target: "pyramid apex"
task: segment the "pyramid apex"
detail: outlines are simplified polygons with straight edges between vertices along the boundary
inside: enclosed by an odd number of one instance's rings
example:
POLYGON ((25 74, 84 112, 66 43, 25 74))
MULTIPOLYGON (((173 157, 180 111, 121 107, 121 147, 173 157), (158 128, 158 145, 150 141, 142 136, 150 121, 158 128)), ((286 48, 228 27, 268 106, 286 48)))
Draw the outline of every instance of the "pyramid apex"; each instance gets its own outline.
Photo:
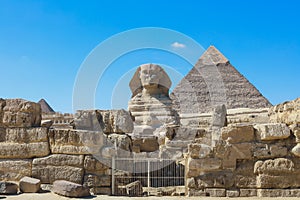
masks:
POLYGON ((230 61, 214 46, 212 44, 202 55, 200 58, 201 61, 205 64, 212 64, 216 65, 222 63, 226 63, 230 61))
POLYGON ((47 102, 46 100, 42 98, 42 100, 41 98, 38 102, 41 106, 42 112, 45 113, 54 113, 55 112, 47 102))

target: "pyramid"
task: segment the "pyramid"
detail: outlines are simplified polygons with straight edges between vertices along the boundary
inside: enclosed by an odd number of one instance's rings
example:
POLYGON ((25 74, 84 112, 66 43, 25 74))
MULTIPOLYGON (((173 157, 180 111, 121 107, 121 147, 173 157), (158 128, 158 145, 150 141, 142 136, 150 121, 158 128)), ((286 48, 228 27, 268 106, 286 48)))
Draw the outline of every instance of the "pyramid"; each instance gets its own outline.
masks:
POLYGON ((215 105, 226 104, 227 109, 240 108, 264 108, 272 106, 270 102, 241 74, 232 66, 227 58, 217 49, 213 46, 210 46, 200 58, 196 64, 191 70, 180 82, 174 89, 170 96, 173 102, 174 108, 179 114, 190 113, 199 113, 210 112, 215 105))
POLYGON ((55 112, 46 101, 47 100, 41 99, 38 103, 41 105, 42 113, 54 113, 55 112))

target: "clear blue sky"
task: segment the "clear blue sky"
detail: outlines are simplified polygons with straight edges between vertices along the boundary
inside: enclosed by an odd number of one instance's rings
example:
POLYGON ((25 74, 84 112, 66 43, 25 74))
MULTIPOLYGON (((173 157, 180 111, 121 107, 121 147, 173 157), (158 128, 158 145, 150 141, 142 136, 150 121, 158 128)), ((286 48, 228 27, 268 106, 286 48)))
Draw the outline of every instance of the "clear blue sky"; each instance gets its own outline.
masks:
MULTIPOLYGON (((22 98, 34 101, 44 97, 55 110, 63 112, 72 112, 72 102, 73 86, 80 66, 89 53, 100 43, 106 39, 120 32, 139 27, 161 27, 175 30, 187 35, 195 40, 205 48, 214 44, 231 62, 241 73, 245 76, 274 104, 300 97, 299 81, 300 67, 299 61, 300 55, 300 1, 294 0, 254 0, 242 1, 238 0, 192 1, 164 1, 158 0, 146 1, 142 0, 132 1, 83 1, 70 0, 60 1, 0 0, 0 65, 1 69, 0 86, 0 98, 22 98)), ((125 104, 115 103, 108 91, 117 86, 115 80, 121 80, 121 77, 129 76, 135 66, 125 66, 128 64, 135 64, 133 60, 149 54, 146 60, 154 54, 159 54, 160 59, 154 60, 156 62, 167 60, 171 56, 164 53, 150 51, 131 53, 115 62, 127 67, 129 73, 120 74, 117 67, 107 72, 105 85, 107 91, 102 93, 101 88, 97 90, 96 108, 110 108, 111 100, 116 107, 121 107, 127 104, 126 95, 121 99, 125 104), (109 82, 109 76, 114 77, 109 82)), ((173 76, 174 83, 189 70, 184 70, 173 76)))

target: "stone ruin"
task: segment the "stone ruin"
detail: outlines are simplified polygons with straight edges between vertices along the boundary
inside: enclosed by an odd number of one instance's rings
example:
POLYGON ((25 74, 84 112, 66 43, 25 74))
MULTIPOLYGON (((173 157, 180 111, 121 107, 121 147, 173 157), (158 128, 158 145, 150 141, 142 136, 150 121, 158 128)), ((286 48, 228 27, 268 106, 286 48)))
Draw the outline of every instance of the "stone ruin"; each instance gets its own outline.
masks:
MULTIPOLYGON (((117 157, 129 159, 141 158, 145 160, 150 159, 171 159, 181 164, 185 169, 184 194, 188 196, 237 197, 257 196, 262 197, 300 197, 300 98, 274 106, 244 77, 228 61, 215 47, 210 47, 184 79, 178 84, 169 97, 170 79, 161 66, 153 64, 140 65, 129 84, 133 95, 128 104, 128 110, 79 110, 73 115, 59 114, 40 104, 20 99, 0 99, 0 194, 14 194, 19 190, 23 192, 38 192, 41 188, 45 190, 50 189, 58 194, 71 197, 87 196, 91 193, 111 195, 114 187, 121 183, 115 182, 112 176, 112 158, 117 157), (211 67, 215 67, 219 71, 225 86, 226 102, 212 100, 213 96, 209 94, 210 83, 205 76, 211 67), (53 120, 59 120, 55 125, 53 120)), ((143 182, 135 181, 121 185, 128 195, 142 195, 144 188, 143 182)), ((120 176, 129 176, 125 170, 119 170, 120 176)), ((177 195, 173 190, 169 194, 177 195)))

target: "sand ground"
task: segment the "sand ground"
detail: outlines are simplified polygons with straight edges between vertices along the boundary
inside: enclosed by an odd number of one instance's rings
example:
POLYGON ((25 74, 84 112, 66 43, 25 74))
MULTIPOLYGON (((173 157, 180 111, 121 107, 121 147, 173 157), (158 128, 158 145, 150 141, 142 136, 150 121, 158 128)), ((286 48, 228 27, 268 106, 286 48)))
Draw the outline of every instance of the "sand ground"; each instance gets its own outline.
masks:
MULTIPOLYGON (((86 198, 68 198, 57 195, 53 193, 47 193, 31 194, 27 193, 27 194, 14 195, 8 196, 0 195, 0 199, 11 200, 19 200, 17 199, 24 200, 70 200, 81 199, 102 200, 135 200, 139 199, 146 200, 157 200, 161 199, 168 200, 186 200, 184 199, 193 200, 204 200, 233 199, 226 197, 222 198, 216 197, 183 197, 185 196, 179 197, 165 197, 167 196, 161 197, 123 197, 105 196, 103 195, 93 196, 86 198)), ((285 199, 292 200, 298 200, 300 199, 295 197, 283 198, 269 198, 249 197, 239 197, 234 199, 243 200, 267 200, 271 199, 276 200, 287 200, 285 199)))

